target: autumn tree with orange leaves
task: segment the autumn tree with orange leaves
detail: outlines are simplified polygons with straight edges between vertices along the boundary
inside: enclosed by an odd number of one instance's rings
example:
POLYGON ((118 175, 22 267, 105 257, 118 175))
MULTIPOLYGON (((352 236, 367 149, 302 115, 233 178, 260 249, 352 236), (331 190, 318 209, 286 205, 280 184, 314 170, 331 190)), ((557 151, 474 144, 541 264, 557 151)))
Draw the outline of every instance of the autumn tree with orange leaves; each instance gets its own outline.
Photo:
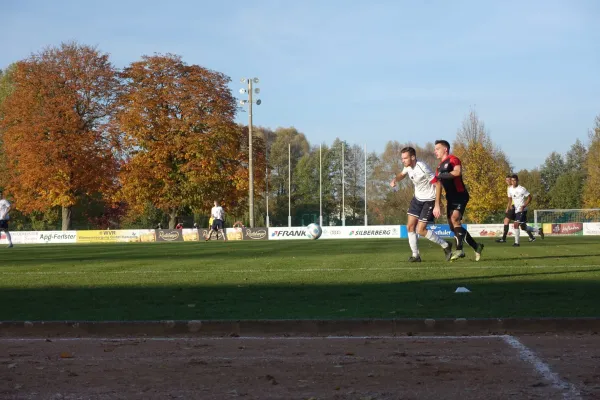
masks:
POLYGON ((13 86, 12 91, 2 103, 0 126, 7 167, 6 190, 12 197, 15 207, 26 214, 36 211, 43 212, 58 206, 62 208, 62 230, 70 229, 72 208, 83 197, 101 193, 110 193, 115 184, 116 166, 112 143, 106 127, 110 115, 117 82, 115 71, 106 54, 100 54, 97 49, 72 42, 52 47, 17 63, 12 73, 13 86))
POLYGON ((227 85, 231 79, 221 73, 212 71, 197 65, 186 65, 178 55, 163 55, 147 56, 125 68, 121 75, 123 86, 119 96, 114 128, 121 138, 121 157, 123 161, 120 170, 121 198, 127 202, 131 213, 141 213, 149 203, 169 216, 169 226, 173 228, 178 215, 187 209, 199 212, 206 212, 214 199, 220 200, 227 209, 239 205, 238 200, 246 196, 248 188, 248 172, 244 162, 247 158, 243 151, 244 141, 242 130, 234 123, 236 103, 227 85))

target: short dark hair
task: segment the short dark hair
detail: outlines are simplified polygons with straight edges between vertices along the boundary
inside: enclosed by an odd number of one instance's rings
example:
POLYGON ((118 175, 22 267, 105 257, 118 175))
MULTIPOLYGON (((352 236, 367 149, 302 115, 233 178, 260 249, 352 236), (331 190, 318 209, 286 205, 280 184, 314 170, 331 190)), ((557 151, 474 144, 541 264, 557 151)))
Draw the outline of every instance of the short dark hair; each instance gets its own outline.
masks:
POLYGON ((514 174, 510 176, 512 178, 518 181, 519 179, 517 174, 514 174))
POLYGON ((510 173, 506 175, 506 178, 512 178, 513 176, 513 174, 510 174, 510 173))
POLYGON ((413 147, 407 146, 409 147, 405 147, 401 150, 401 154, 404 153, 409 153, 410 156, 415 156, 416 158, 416 151, 413 147))
POLYGON ((436 140, 434 144, 436 144, 434 145, 440 144, 445 147, 447 148, 448 152, 450 152, 450 145, 448 141, 444 140, 436 140))

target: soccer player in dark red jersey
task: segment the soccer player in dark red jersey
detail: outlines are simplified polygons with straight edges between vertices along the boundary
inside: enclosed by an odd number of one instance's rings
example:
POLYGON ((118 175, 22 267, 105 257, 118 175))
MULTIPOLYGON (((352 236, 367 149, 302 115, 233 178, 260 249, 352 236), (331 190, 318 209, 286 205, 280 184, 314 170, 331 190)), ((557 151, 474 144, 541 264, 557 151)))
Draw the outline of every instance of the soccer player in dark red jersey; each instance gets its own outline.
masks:
POLYGON ((448 222, 455 235, 457 243, 456 249, 453 253, 451 259, 453 261, 465 256, 463 249, 463 242, 466 240, 469 245, 475 250, 475 261, 480 260, 484 245, 476 242, 462 225, 462 220, 469 198, 469 194, 464 184, 462 177, 462 167, 460 159, 450 153, 450 144, 444 140, 436 140, 434 151, 435 155, 440 161, 439 165, 432 183, 436 183, 436 199, 433 213, 436 218, 440 217, 441 190, 443 186, 446 195, 447 205, 447 216, 448 222))

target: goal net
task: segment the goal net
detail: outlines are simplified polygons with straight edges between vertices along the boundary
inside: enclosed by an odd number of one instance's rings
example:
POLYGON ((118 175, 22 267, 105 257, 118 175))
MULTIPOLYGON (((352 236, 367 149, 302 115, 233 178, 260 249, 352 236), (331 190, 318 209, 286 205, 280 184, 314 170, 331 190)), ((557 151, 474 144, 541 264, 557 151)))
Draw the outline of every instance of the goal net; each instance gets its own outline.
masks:
POLYGON ((583 229, 583 223, 600 222, 600 208, 595 208, 591 209, 560 209, 538 210, 534 210, 534 223, 535 227, 542 227, 545 233, 562 234, 580 234, 583 229))

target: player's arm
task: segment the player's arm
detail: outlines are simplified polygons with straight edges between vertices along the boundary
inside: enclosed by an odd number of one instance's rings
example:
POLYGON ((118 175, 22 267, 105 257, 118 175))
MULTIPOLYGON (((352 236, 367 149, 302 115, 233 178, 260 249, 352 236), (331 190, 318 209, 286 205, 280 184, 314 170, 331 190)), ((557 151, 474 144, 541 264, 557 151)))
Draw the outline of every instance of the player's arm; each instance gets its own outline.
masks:
POLYGON ((391 188, 392 187, 395 187, 397 183, 404 179, 406 177, 407 173, 403 170, 397 174, 396 175, 392 180, 390 183, 391 188))
POLYGON ((522 211, 529 205, 532 200, 532 195, 530 194, 528 194, 527 199, 526 197, 525 202, 522 207, 521 210, 522 211))
POLYGON ((460 177, 462 173, 462 168, 460 164, 458 164, 453 167, 452 171, 438 174, 437 177, 439 179, 453 179, 457 177, 460 177))
POLYGON ((440 212, 441 206, 440 207, 441 201, 441 181, 437 180, 435 183, 436 192, 435 205, 433 210, 433 214, 435 218, 439 218, 440 214, 441 216, 441 210, 440 212))
POLYGON ((512 198, 510 197, 508 197, 507 205, 506 210, 506 212, 510 212, 509 211, 512 205, 512 198))

